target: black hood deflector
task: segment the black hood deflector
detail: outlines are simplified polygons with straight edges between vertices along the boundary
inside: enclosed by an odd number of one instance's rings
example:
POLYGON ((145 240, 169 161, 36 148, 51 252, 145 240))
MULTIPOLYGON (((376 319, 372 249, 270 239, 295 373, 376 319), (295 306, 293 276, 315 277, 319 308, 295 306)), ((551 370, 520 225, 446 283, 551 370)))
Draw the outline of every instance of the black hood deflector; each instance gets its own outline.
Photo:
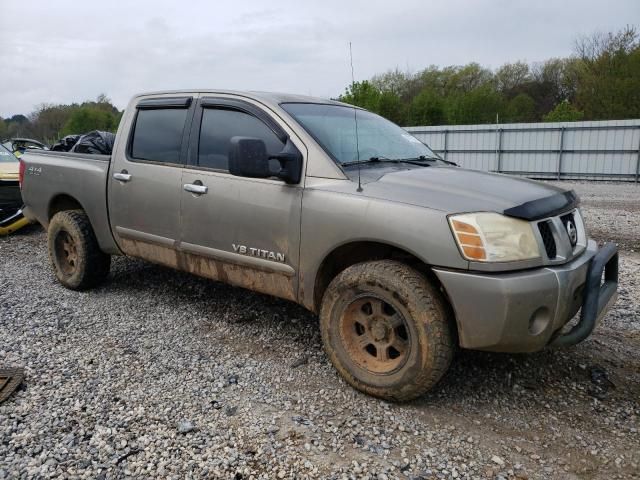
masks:
POLYGON ((535 200, 526 202, 520 205, 503 210, 504 215, 531 221, 549 217, 555 216, 566 211, 577 207, 579 203, 579 196, 572 190, 535 200))

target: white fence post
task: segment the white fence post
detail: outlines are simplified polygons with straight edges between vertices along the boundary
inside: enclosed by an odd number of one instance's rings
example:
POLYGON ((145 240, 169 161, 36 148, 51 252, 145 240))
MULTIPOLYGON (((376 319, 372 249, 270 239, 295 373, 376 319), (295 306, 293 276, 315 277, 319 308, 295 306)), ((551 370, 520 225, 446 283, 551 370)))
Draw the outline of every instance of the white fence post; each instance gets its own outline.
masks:
POLYGON ((562 160, 564 144, 564 137, 565 127, 563 126, 560 131, 559 148, 557 167, 557 180, 561 180, 562 166, 562 160))
POLYGON ((640 174, 640 128, 639 131, 638 150, 636 162, 635 183, 638 183, 640 174))
POLYGON ((443 157, 446 161, 447 159, 447 155, 448 139, 448 135, 449 131, 450 130, 446 129, 444 131, 444 146, 443 157))
POLYGON ((497 131, 497 148, 496 152, 497 160, 497 172, 500 173, 502 169, 502 140, 503 130, 504 129, 500 128, 497 131))

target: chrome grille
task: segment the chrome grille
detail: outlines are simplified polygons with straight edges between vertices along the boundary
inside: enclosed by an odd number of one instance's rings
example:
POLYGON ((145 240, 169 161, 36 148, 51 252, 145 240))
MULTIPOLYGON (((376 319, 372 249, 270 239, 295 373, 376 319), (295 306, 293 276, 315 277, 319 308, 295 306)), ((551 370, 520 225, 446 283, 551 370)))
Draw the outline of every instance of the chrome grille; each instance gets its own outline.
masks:
POLYGON ((544 249, 547 258, 542 260, 544 264, 560 264, 570 260, 580 253, 586 248, 587 238, 585 229, 581 214, 578 209, 556 216, 536 221, 537 225, 538 241, 540 249, 544 249), (569 223, 574 227, 574 241, 571 240, 568 231, 569 223))
POLYGON ((573 221, 574 216, 572 211, 572 213, 567 214, 560 217, 562 222, 565 227, 565 229, 569 220, 573 221))

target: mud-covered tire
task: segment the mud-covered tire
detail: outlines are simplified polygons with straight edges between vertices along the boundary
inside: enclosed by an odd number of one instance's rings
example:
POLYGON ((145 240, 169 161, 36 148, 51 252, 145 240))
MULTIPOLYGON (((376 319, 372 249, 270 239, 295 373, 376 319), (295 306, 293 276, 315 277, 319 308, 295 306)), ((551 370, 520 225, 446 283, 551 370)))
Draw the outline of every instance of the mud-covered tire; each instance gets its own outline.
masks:
POLYGON ((69 210, 56 213, 51 220, 48 229, 48 247, 49 255, 54 272, 58 280, 66 287, 73 290, 83 290, 91 288, 102 282, 108 275, 110 268, 110 255, 106 254, 100 250, 96 237, 88 217, 83 210, 69 210))
POLYGON ((336 369, 353 387, 368 394, 391 401, 407 401, 420 396, 433 387, 447 371, 454 353, 454 339, 452 329, 452 314, 441 294, 423 275, 405 264, 390 259, 356 264, 341 272, 329 285, 324 295, 320 311, 320 325, 325 350, 336 369))

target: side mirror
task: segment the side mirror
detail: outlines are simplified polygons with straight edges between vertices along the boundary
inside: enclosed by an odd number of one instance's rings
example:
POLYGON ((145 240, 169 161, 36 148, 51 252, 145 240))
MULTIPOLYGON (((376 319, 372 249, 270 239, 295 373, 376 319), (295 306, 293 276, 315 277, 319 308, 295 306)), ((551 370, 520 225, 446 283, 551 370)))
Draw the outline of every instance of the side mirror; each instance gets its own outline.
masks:
POLYGON ((248 137, 236 136, 231 138, 230 143, 230 148, 228 157, 229 161, 229 171, 232 175, 255 178, 267 178, 271 176, 265 142, 260 139, 248 137))
POLYGON ((282 151, 274 155, 268 155, 264 141, 257 138, 235 136, 231 138, 229 156, 229 171, 232 175, 255 178, 262 178, 277 177, 289 184, 296 184, 300 182, 302 169, 302 156, 293 143, 288 139, 282 151), (269 162, 275 160, 278 162, 269 162))

